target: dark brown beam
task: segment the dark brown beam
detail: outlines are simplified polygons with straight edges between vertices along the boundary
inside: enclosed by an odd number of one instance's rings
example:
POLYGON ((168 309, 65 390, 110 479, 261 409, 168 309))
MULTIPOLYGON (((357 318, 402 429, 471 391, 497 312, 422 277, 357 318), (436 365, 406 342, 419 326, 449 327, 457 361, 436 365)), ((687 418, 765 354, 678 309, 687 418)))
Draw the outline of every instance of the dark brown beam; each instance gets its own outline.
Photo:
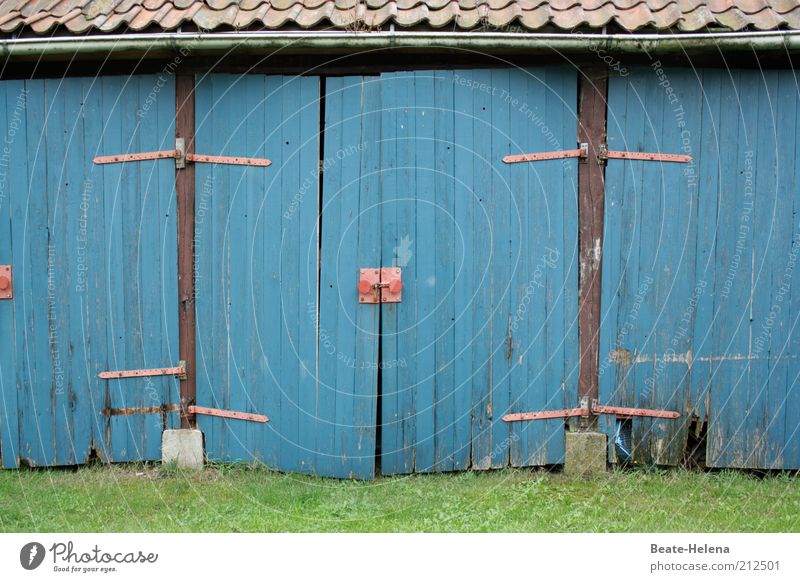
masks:
MULTIPOLYGON (((580 257, 579 282, 579 343, 580 347, 579 400, 586 398, 590 401, 598 398, 598 367, 600 319, 601 279, 604 208, 604 165, 597 157, 600 147, 606 140, 606 123, 607 109, 606 102, 608 73, 606 67, 586 67, 580 69, 579 110, 579 142, 588 144, 589 156, 579 163, 579 235, 580 257)), ((589 417, 588 429, 596 427, 596 416, 589 417)))
MULTIPOLYGON (((188 407, 194 404, 196 399, 196 328, 194 264, 195 208, 195 175, 194 164, 186 164, 184 168, 176 170, 176 186, 178 221, 178 254, 179 342, 180 359, 186 362, 186 378, 180 382, 181 419, 181 428, 191 428, 194 424, 194 415, 189 413, 188 407)), ((186 153, 194 153, 195 112, 195 79, 193 74, 181 74, 176 76, 176 137, 185 139, 186 153)))

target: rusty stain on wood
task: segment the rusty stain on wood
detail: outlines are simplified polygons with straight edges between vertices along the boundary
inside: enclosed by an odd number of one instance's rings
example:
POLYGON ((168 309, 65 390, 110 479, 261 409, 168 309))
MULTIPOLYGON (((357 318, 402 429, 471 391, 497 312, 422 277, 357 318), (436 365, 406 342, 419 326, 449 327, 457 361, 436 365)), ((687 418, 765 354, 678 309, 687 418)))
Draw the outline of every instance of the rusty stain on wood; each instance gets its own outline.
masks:
POLYGON ((161 406, 141 407, 119 408, 107 408, 100 411, 101 415, 109 417, 114 416, 123 416, 143 414, 157 414, 174 412, 178 412, 180 409, 180 405, 176 404, 166 404, 161 406))
MULTIPOLYGON (((178 222, 178 273, 179 345, 180 359, 186 362, 186 375, 180 382, 181 428, 193 427, 194 419, 187 407, 196 400, 196 327, 194 261, 195 211, 195 172, 194 165, 188 163, 184 168, 176 169, 176 187, 178 222)), ((187 155, 193 154, 195 146, 195 75, 179 74, 176 78, 176 138, 183 138, 187 155)))
MULTIPOLYGON (((585 67, 580 69, 579 126, 579 142, 588 144, 590 155, 579 164, 579 245, 580 249, 579 280, 579 331, 580 363, 578 389, 578 399, 594 400, 598 397, 601 263, 604 210, 604 167, 597 155, 603 150, 606 138, 606 99, 608 70, 604 67, 585 67)), ((596 420, 591 419, 590 424, 596 424, 596 420)))

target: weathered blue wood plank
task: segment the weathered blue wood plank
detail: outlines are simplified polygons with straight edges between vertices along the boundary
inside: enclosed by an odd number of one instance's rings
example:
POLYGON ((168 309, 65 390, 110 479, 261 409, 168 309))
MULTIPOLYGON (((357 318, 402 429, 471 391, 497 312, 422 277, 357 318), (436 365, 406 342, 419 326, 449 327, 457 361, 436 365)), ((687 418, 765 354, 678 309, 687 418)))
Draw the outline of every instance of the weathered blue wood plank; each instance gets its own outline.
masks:
POLYGON ((434 226, 436 234, 435 247, 435 280, 436 306, 434 315, 436 372, 435 383, 436 400, 435 409, 435 471, 454 471, 455 421, 454 330, 455 312, 453 283, 457 266, 463 258, 456 255, 455 248, 456 228, 453 221, 455 167, 454 162, 454 76, 452 72, 436 72, 433 77, 435 150, 434 191, 434 226))
MULTIPOLYGON (((561 188, 564 203, 561 259, 564 272, 562 280, 555 283, 561 285, 560 292, 562 298, 564 314, 561 322, 555 322, 563 328, 563 379, 561 387, 563 405, 567 406, 571 403, 578 402, 578 384, 580 365, 579 330, 579 300, 574 290, 579 287, 580 254, 578 238, 575 234, 579 231, 578 174, 578 160, 571 159, 562 162, 563 180, 561 188)), ((570 136, 578 132, 578 112, 575 106, 577 100, 570 97, 578 94, 578 78, 570 67, 561 67, 563 87, 563 102, 566 110, 562 117, 561 141, 565 144, 569 143, 570 136)), ((559 463, 563 460, 565 443, 560 426, 554 426, 549 440, 548 453, 548 463, 559 463)))
MULTIPOLYGON (((561 408, 560 401, 550 402, 548 398, 546 366, 549 356, 547 349, 548 327, 550 323, 546 308, 547 272, 551 264, 549 239, 553 228, 550 206, 556 204, 561 193, 547 188, 548 176, 552 175, 553 162, 514 165, 511 169, 512 175, 520 173, 520 183, 512 185, 525 212, 520 229, 524 235, 523 262, 524 268, 518 275, 518 296, 514 306, 512 329, 516 328, 522 365, 517 362, 521 372, 520 383, 511 385, 513 411, 534 411, 561 408)), ((519 145, 512 143, 513 152, 538 152, 563 149, 560 137, 554 134, 548 139, 547 96, 554 88, 548 87, 547 71, 528 69, 522 77, 523 85, 513 97, 521 100, 517 108, 521 116, 512 120, 511 128, 519 127, 522 131, 519 145)), ((516 466, 545 465, 549 445, 547 423, 538 421, 529 423, 515 423, 512 427, 511 463, 516 466)), ((564 166, 556 160, 557 171, 564 171, 564 166)))
MULTIPOLYGON (((381 78, 382 103, 383 107, 380 120, 381 130, 381 218, 381 265, 394 266, 403 269, 408 275, 407 262, 400 243, 408 235, 398 217, 407 201, 403 200, 405 193, 401 187, 398 149, 402 146, 398 119, 401 110, 398 98, 401 82, 396 74, 388 74, 381 78)), ((381 353, 379 363, 381 370, 380 416, 379 420, 380 436, 380 469, 389 473, 400 473, 403 462, 403 436, 402 425, 404 412, 400 406, 400 389, 398 364, 398 326, 399 314, 402 304, 384 304, 381 310, 381 353)))
MULTIPOLYGON (((408 117, 383 115, 383 123, 395 123, 395 128, 383 128, 383 136, 409 136, 398 148, 384 148, 384 156, 398 155, 383 167, 414 167, 414 179, 402 176, 403 194, 417 203, 404 205, 412 214, 395 213, 392 218, 393 245, 406 220, 414 224, 412 265, 404 269, 404 297, 397 314, 413 314, 408 330, 398 321, 397 355, 408 363, 390 381, 409 387, 409 398, 390 403, 415 421, 410 439, 403 437, 415 464, 384 455, 383 473, 503 466, 511 462, 522 465, 558 462, 563 454, 563 423, 512 426, 500 420, 507 410, 530 410, 531 402, 522 402, 525 394, 541 398, 540 409, 563 406, 568 356, 572 358, 570 370, 577 370, 577 330, 573 331, 575 346, 564 346, 567 313, 577 314, 577 293, 560 295, 568 276, 577 288, 577 268, 569 276, 568 261, 575 261, 576 219, 566 220, 563 206, 577 204, 576 192, 568 174, 577 172, 577 164, 553 162, 545 180, 540 165, 507 166, 500 159, 511 152, 512 140, 526 151, 545 151, 574 140, 576 116, 565 103, 573 103, 577 84, 572 71, 555 70, 551 80, 537 79, 527 72, 504 70, 384 75, 384 95, 391 91, 403 103, 414 105, 416 125, 408 117), (530 269, 543 268, 537 302, 514 329, 514 316, 529 283, 530 269), (567 251, 551 267, 538 265, 550 247, 567 251), (546 200, 551 196, 559 204, 551 231, 546 200), (535 455, 520 454, 520 433, 535 455), (555 343, 555 356, 547 361, 547 336, 555 343), (544 94, 550 89, 553 96, 548 110, 544 94), (549 330, 548 306, 556 312, 549 330), (555 122, 551 128, 544 123, 548 115, 555 122), (433 124, 425 117, 433 109, 433 124), (531 377, 537 384, 527 391, 531 377), (538 236, 539 245, 529 243, 538 236)), ((383 445, 397 442, 399 428, 383 424, 383 445)), ((393 321, 384 319, 383 334, 395 330, 393 321)), ((569 381, 576 390, 576 374, 569 381)), ((382 376, 386 390, 387 369, 382 376)))
POLYGON ((196 234, 198 312, 208 316, 198 320, 198 404, 267 414, 271 421, 265 425, 201 416, 200 425, 206 431, 206 448, 211 459, 261 461, 281 470, 315 471, 315 456, 317 341, 315 332, 317 295, 316 267, 317 167, 319 109, 317 78, 304 78, 216 75, 203 80, 197 90, 197 152, 271 158, 271 168, 197 165, 196 234), (249 103, 245 112, 236 104, 249 103))
MULTIPOLYGON (((100 372, 109 369, 107 353, 108 335, 113 332, 106 324, 106 318, 96 316, 107 312, 108 300, 105 285, 107 278, 107 264, 104 253, 93 252, 92 249, 105 248, 106 238, 105 211, 106 203, 111 204, 110 195, 106 201, 106 169, 102 166, 95 166, 92 161, 95 156, 107 153, 104 127, 111 121, 103 115, 104 82, 100 79, 87 79, 82 82, 85 117, 84 126, 87 159, 83 163, 88 167, 81 202, 88 204, 85 214, 85 239, 78 242, 79 253, 82 245, 85 259, 83 275, 79 275, 74 289, 82 306, 80 318, 81 322, 82 350, 85 355, 88 373, 87 394, 91 407, 92 445, 99 458, 107 463, 112 457, 107 434, 109 418, 102 413, 108 405, 108 382, 97 377, 100 372)), ((80 218, 84 218, 82 205, 80 218)))
MULTIPOLYGON (((248 410, 265 411, 267 370, 264 346, 265 335, 260 332, 259 323, 263 321, 263 303, 267 274, 265 262, 251 259, 264 249, 264 223, 268 220, 264 210, 267 188, 268 172, 245 172, 242 187, 246 194, 245 211, 249 225, 245 250, 248 257, 244 290, 245 294, 244 334, 247 348, 243 357, 247 363, 247 373, 242 380, 245 384, 244 405, 248 410), (260 385, 256 387, 253 381, 258 381, 260 385)), ((265 145, 266 138, 265 113, 265 77, 253 75, 238 81, 244 92, 245 110, 247 114, 244 124, 245 151, 254 157, 267 157, 265 145)), ((256 462, 263 462, 265 454, 264 445, 265 428, 257 423, 245 423, 242 448, 247 459, 256 462)))
MULTIPOLYGON (((259 334, 263 345, 268 373, 264 380, 264 411, 272 420, 266 426, 263 457, 265 462, 272 467, 280 467, 280 451, 283 444, 282 419, 283 388, 280 383, 282 333, 275 330, 282 330, 280 261, 283 221, 282 207, 280 161, 275 159, 276 172, 264 175, 267 181, 267 189, 264 197, 261 227, 264 238, 263 254, 265 271, 264 276, 265 294, 260 305, 261 316, 257 319, 259 334)), ((262 126, 265 136, 265 155, 271 159, 276 156, 271 152, 279 152, 282 144, 282 105, 283 77, 270 76, 265 78, 264 88, 265 104, 265 114, 262 126)))
MULTIPOLYGON (((174 229, 169 238, 161 230, 158 205, 147 207, 148 200, 158 200, 144 170, 97 167, 91 162, 94 155, 143 147, 158 149, 159 135, 173 132, 174 99, 163 99, 160 116, 145 119, 138 114, 155 80, 149 76, 124 79, 70 79, 25 82, 25 103, 17 113, 26 123, 25 139, 18 142, 13 199, 9 208, 19 229, 13 229, 15 283, 14 320, 27 322, 16 333, 17 380, 19 417, 23 419, 18 456, 35 465, 64 465, 84 462, 95 448, 103 460, 156 459, 160 457, 161 418, 136 415, 109 420, 101 414, 109 407, 137 407, 148 401, 149 392, 141 379, 115 383, 111 390, 96 376, 99 371, 172 365, 161 357, 166 345, 178 343, 161 330, 162 319, 177 328, 175 280, 161 281, 161 256, 175 256, 176 240, 174 229), (167 313, 162 300, 166 293, 173 299, 167 313), (153 269, 144 274, 142 261, 153 269)), ((172 191, 172 174, 161 181, 167 197, 172 191)), ((157 384, 152 400, 163 403, 157 384)), ((167 159, 155 166, 172 168, 167 159)))
MULTIPOLYGON (((788 363, 785 422, 785 441, 783 450, 784 462, 787 467, 800 468, 800 363, 795 360, 788 363)), ((797 357, 800 352, 800 290, 800 271, 795 260, 794 266, 790 274, 786 275, 783 284, 789 283, 791 287, 787 293, 785 300, 789 306, 790 317, 789 344, 789 355, 797 357)), ((800 156, 796 155, 798 151, 796 144, 791 185, 792 194, 789 198, 793 211, 793 219, 790 252, 796 259, 800 254, 800 222, 797 218, 800 207, 800 191, 798 187, 800 180, 800 156)), ((795 100, 795 137, 800 133, 799 106, 795 100)), ((791 86, 798 86, 796 73, 787 74, 786 82, 791 86)))
MULTIPOLYGON (((322 244, 321 250, 319 304, 307 315, 314 318, 318 340, 319 365, 318 370, 318 399, 315 449, 317 461, 316 473, 323 475, 334 475, 338 446, 335 440, 336 422, 336 402, 338 398, 336 379, 339 363, 337 343, 337 331, 340 313, 338 308, 326 308, 338 304, 341 284, 342 290, 347 291, 346 281, 340 281, 337 274, 338 249, 333 245, 322 244)), ((339 198, 341 194, 342 182, 341 169, 334 169, 342 162, 332 152, 342 151, 343 128, 343 78, 331 78, 326 81, 325 108, 325 139, 322 216, 321 225, 326 237, 330 236, 332 241, 341 232, 342 218, 339 198)), ((321 237, 322 233, 317 229, 316 236, 321 237)))
MULTIPOLYGON (((577 401, 577 333, 568 334, 569 324, 576 332, 577 316, 577 265, 578 259, 577 236, 577 163, 573 160, 548 162, 544 170, 547 213, 545 248, 540 250, 546 288, 544 293, 546 320, 544 332, 546 362, 543 387, 546 395, 546 408, 550 409, 570 406, 577 401), (572 373, 572 378, 568 381, 568 373, 572 373)), ((572 70, 558 67, 546 70, 545 112, 549 130, 547 134, 548 149, 568 149, 571 137, 577 134, 577 116, 571 96, 577 94, 577 82, 572 70)), ((563 463, 564 446, 563 424, 558 418, 544 421, 545 437, 539 460, 543 464, 563 463)))
MULTIPOLYGON (((159 255, 160 277, 156 283, 160 301, 153 306, 160 314, 160 348, 161 362, 172 364, 180 360, 178 324, 178 315, 170 306, 179 305, 177 283, 178 277, 177 240, 177 198, 175 186, 175 172, 170 161, 153 165, 154 176, 151 187, 156 188, 160 228, 158 232, 160 245, 159 255)), ((170 149, 174 141, 176 112, 175 101, 172 96, 175 90, 175 84, 170 80, 161 89, 162 97, 154 114, 157 119, 154 144, 158 150, 170 149)), ((178 378, 164 377, 159 391, 162 403, 180 403, 180 382, 178 378)), ((180 417, 177 411, 166 415, 166 428, 176 428, 180 427, 180 417)), ((155 432, 150 435, 151 445, 154 438, 160 440, 160 434, 155 432)), ((160 445, 157 452, 160 456, 160 445)))
MULTIPOLYGON (((0 126, 4 131, 4 141, 9 142, 0 154, 0 264, 13 264, 11 195, 17 193, 20 176, 24 175, 25 166, 19 155, 13 152, 25 151, 26 126, 22 111, 26 98, 24 81, 0 83, 0 126), (20 160, 20 165, 11 166, 13 160, 20 160)), ((15 336, 16 318, 15 302, 3 301, 0 305, 0 335, 5 347, 0 353, 0 451, 3 467, 15 469, 18 465, 19 443, 19 419, 17 391, 17 340, 15 336)))
MULTIPOLYGON (((634 406, 634 390, 632 366, 644 300, 652 291, 654 281, 651 273, 646 273, 640 279, 638 239, 642 223, 639 215, 641 211, 642 164, 608 163, 606 171, 606 200, 605 209, 601 298, 601 334, 599 380, 599 398, 601 402, 625 406, 634 406)), ((645 90, 644 75, 632 75, 626 84, 611 79, 608 91, 608 148, 624 150, 633 150, 642 147, 641 141, 644 134, 644 119, 640 94, 645 90)), ((611 436, 615 427, 613 418, 601 417, 599 426, 611 436)), ((613 455, 613 444, 609 440, 610 451, 613 455)))
POLYGON ((614 375, 601 372, 601 396, 628 403, 634 394, 637 406, 678 410, 684 415, 678 421, 634 420, 637 460, 671 464, 679 462, 692 413, 702 422, 708 416, 708 464, 712 466, 790 468, 798 462, 787 453, 790 426, 785 419, 793 390, 795 357, 791 347, 792 314, 780 311, 787 292, 780 287, 791 257, 794 226, 789 218, 794 210, 795 166, 792 160, 797 131, 795 80, 784 72, 734 71, 730 72, 666 70, 665 77, 645 68, 624 79, 611 79, 609 144, 616 149, 627 140, 643 151, 681 151, 696 158, 678 174, 673 165, 638 162, 609 162, 607 173, 606 234, 603 271, 603 326, 601 330, 601 360, 611 355, 616 364, 614 375), (632 205, 616 195, 629 189, 620 168, 642 166, 641 188, 632 205), (625 274, 635 266, 639 274, 638 291, 625 274), (654 209, 654 197, 660 198, 657 213, 654 209), (613 122, 623 110, 624 120, 613 122), (646 292, 641 287, 653 279, 646 292), (670 91, 663 90, 666 77, 670 91))
POLYGON ((32 81, 26 84, 30 87, 27 120, 27 132, 29 136, 26 155, 29 162, 29 171, 25 191, 14 204, 20 209, 12 217, 13 223, 22 225, 19 243, 12 246, 20 251, 14 253, 16 285, 22 280, 22 303, 25 314, 21 348, 26 364, 20 371, 20 384, 24 387, 21 400, 20 420, 21 430, 20 456, 33 465, 48 465, 55 461, 54 439, 52 423, 52 395, 55 381, 50 346, 50 321, 47 301, 34 294, 34 289, 48 289, 48 270, 41 265, 49 266, 49 245, 48 200, 50 196, 47 175, 47 157, 44 137, 48 104, 45 99, 45 81, 32 81))
POLYGON ((93 413, 88 396, 89 376, 85 337, 82 331, 81 314, 82 308, 80 300, 76 297, 76 285, 81 274, 80 251, 83 213, 88 206, 83 206, 84 184, 91 162, 86 155, 87 148, 84 139, 84 103, 82 81, 70 82, 62 88, 67 123, 65 129, 66 153, 63 164, 62 179, 61 212, 65 219, 61 221, 65 242, 63 250, 65 255, 66 276, 64 284, 66 312, 69 324, 67 333, 69 342, 65 358, 68 363, 68 381, 65 401, 62 407, 66 431, 71 437, 66 443, 62 463, 81 463, 90 456, 93 413))
MULTIPOLYGON (((473 412, 472 435, 472 464, 475 469, 488 469, 491 464, 491 428, 490 424, 492 379, 491 372, 491 341, 492 337, 491 312, 492 292, 491 253, 494 242, 491 224, 491 110, 491 97, 486 91, 473 90, 473 145, 475 153, 473 169, 473 189, 478 199, 473 224, 473 261, 474 265, 472 287, 475 291, 473 302, 474 315, 473 324, 474 341, 472 359, 473 365, 472 400, 473 412)), ((491 73, 487 71, 470 72, 468 79, 474 87, 491 87, 491 73)))
POLYGON ((319 383, 335 393, 334 413, 325 415, 333 421, 332 467, 326 474, 339 477, 371 478, 374 474, 377 382, 377 339, 380 307, 375 305, 359 305, 355 288, 360 268, 378 267, 380 259, 380 145, 379 140, 380 96, 377 85, 368 78, 350 77, 329 81, 326 92, 326 124, 341 123, 340 141, 325 140, 325 158, 338 161, 323 174, 323 192, 321 281, 336 292, 325 291, 320 303, 320 329, 330 338, 326 365, 320 367, 319 383), (342 111, 338 120, 335 111, 342 111), (338 214, 338 222, 331 218, 338 214))
POLYGON ((775 187, 772 222, 774 232, 771 238, 771 259, 769 284, 771 288, 769 299, 771 306, 767 316, 772 322, 768 366, 769 366, 765 400, 768 421, 765 438, 766 442, 764 463, 771 468, 781 468, 786 464, 784 454, 788 436, 786 432, 786 406, 789 387, 790 360, 785 357, 790 354, 791 320, 791 304, 786 301, 791 295, 791 268, 787 271, 795 245, 793 240, 794 202, 786 193, 794 192, 794 162, 796 151, 797 120, 796 115, 797 105, 794 98, 796 87, 793 75, 786 71, 782 71, 768 79, 768 92, 771 108, 771 121, 774 157, 775 187), (790 241, 788 245, 781 241, 790 241))
MULTIPOLYGON (((350 447, 352 459, 349 471, 352 476, 371 479, 375 471, 378 365, 378 346, 380 330, 380 307, 359 306, 353 298, 351 303, 356 309, 355 321, 356 325, 355 360, 362 370, 356 373, 354 389, 353 418, 354 431, 350 447)), ((382 105, 379 79, 367 79, 362 81, 361 104, 363 115, 360 142, 363 150, 360 161, 359 223, 357 261, 358 265, 379 264, 380 258, 381 233, 380 142, 381 137, 380 116, 382 105)), ((357 273, 356 269, 350 269, 351 277, 357 273)), ((350 291, 350 298, 356 295, 350 291)))
POLYGON ((418 201, 416 219, 417 244, 429 250, 416 257, 416 284, 414 290, 417 301, 417 345, 415 355, 417 368, 416 387, 417 391, 416 404, 416 441, 415 472, 433 471, 435 467, 436 403, 438 398, 436 380, 436 314, 437 304, 436 287, 436 247, 430 247, 436 236, 435 115, 436 105, 435 101, 433 74, 425 70, 414 75, 416 132, 414 146, 417 152, 416 173, 416 197, 418 201))
MULTIPOLYGON (((281 415, 283 443, 281 450, 281 466, 298 472, 301 468, 301 453, 299 439, 301 422, 298 396, 299 392, 300 368, 298 349, 300 316, 298 301, 300 293, 300 268, 298 264, 301 236, 299 214, 296 210, 294 218, 284 222, 282 230, 280 275, 281 285, 282 325, 286 333, 282 334, 280 375, 283 397, 281 415)), ((284 213, 290 210, 293 200, 296 196, 301 168, 296 154, 300 138, 299 119, 295 118, 281 124, 281 182, 282 208, 284 213)), ((284 88, 281 92, 283 117, 288 119, 296 108, 298 102, 288 78, 284 78, 284 88)))
POLYGON ((713 466, 735 465, 734 454, 741 443, 734 442, 743 433, 735 434, 742 428, 745 419, 749 370, 751 296, 754 192, 753 187, 756 139, 754 132, 757 127, 757 108, 742 107, 742 103, 757 104, 756 88, 740 73, 736 71, 723 89, 723 117, 720 123, 723 134, 723 143, 737 143, 737 149, 726 151, 719 204, 720 209, 717 270, 725 275, 721 286, 717 285, 719 300, 715 306, 717 323, 715 327, 715 365, 713 369, 708 434, 708 462, 713 466))
POLYGON ((714 310, 716 278, 715 279, 716 228, 722 159, 719 154, 720 147, 721 93, 723 71, 706 70, 702 72, 703 86, 702 123, 699 142, 696 152, 696 162, 699 194, 697 202, 697 234, 695 265, 696 277, 707 282, 705 291, 697 302, 693 333, 693 360, 691 372, 691 393, 692 413, 701 423, 707 420, 712 367, 710 356, 713 352, 712 326, 716 324, 714 310))
POLYGON ((474 264, 472 256, 474 241, 473 225, 477 194, 473 191, 473 91, 459 82, 462 73, 455 73, 454 78, 454 109, 456 113, 454 120, 454 167, 457 171, 454 187, 453 218, 457 234, 455 247, 458 260, 453 281, 454 307, 454 383, 455 387, 454 402, 454 469, 461 470, 469 468, 471 459, 472 383, 473 370, 472 347, 474 341, 472 300, 475 292, 472 285, 474 278, 474 264))
MULTIPOLYGON (((361 218, 360 191, 359 177, 361 161, 359 157, 335 168, 341 175, 340 190, 328 192, 323 181, 323 206, 327 196, 335 197, 336 201, 329 212, 340 212, 341 230, 338 234, 323 227, 323 250, 331 246, 340 248, 338 253, 333 254, 331 262, 324 261, 321 268, 335 268, 337 275, 338 293, 333 304, 320 304, 320 312, 324 322, 326 313, 341 309, 336 328, 336 348, 338 361, 335 378, 327 379, 336 391, 335 425, 334 438, 336 458, 333 475, 349 478, 354 454, 353 447, 355 426, 353 410, 357 377, 362 371, 362 362, 356 360, 357 313, 353 305, 344 299, 351 294, 352 282, 362 265, 359 260, 359 230, 361 218)), ((361 143, 362 78, 346 78, 341 86, 342 100, 342 120, 343 130, 340 151, 361 143)), ((364 265, 364 269, 373 264, 374 260, 364 265)))
MULTIPOLYGON (((488 414, 491 428, 490 440, 491 444, 489 463, 492 468, 502 467, 507 463, 509 426, 501 417, 508 412, 510 394, 509 377, 513 352, 513 337, 511 333, 511 311, 509 294, 512 283, 512 278, 509 236, 512 195, 508 186, 509 165, 502 163, 502 158, 509 149, 510 113, 508 104, 505 99, 493 98, 490 105, 492 126, 490 158, 488 162, 491 173, 491 187, 492 281, 491 285, 492 301, 491 324, 492 328, 491 353, 491 392, 489 402, 491 408, 488 414)), ((500 95, 509 94, 509 70, 494 70, 491 74, 491 84, 495 92, 500 95)))
POLYGON ((382 242, 383 265, 401 267, 404 284, 403 302, 396 304, 388 304, 383 307, 381 327, 382 359, 381 391, 383 424, 381 438, 381 471, 385 474, 411 473, 414 469, 416 436, 417 361, 414 355, 417 349, 417 260, 424 243, 419 238, 416 223, 417 200, 413 194, 417 184, 416 165, 416 148, 417 100, 413 73, 384 74, 381 78, 382 101, 385 113, 381 119, 384 144, 384 188, 382 193, 383 225, 387 232, 382 242))
MULTIPOLYGON (((511 302, 512 366, 510 380, 510 409, 515 410, 532 410, 531 368, 536 356, 537 348, 543 345, 530 335, 531 325, 530 319, 532 296, 528 288, 531 275, 530 257, 536 253, 532 249, 537 233, 544 233, 533 226, 532 206, 541 199, 529 186, 530 174, 537 170, 529 164, 515 164, 509 168, 509 188, 512 198, 511 235, 510 243, 512 267, 516 275, 514 284, 511 290, 511 302)), ((540 131, 529 131, 531 122, 520 115, 521 106, 517 103, 531 104, 537 85, 530 72, 526 71, 522 74, 510 75, 509 92, 515 102, 511 104, 512 116, 509 135, 510 152, 524 152, 545 151, 536 142, 544 139, 540 131)), ((514 466, 527 466, 529 458, 529 437, 543 426, 538 423, 515 423, 510 426, 510 463, 514 466)))
MULTIPOLYGON (((617 351, 631 322, 620 322, 620 286, 622 282, 624 262, 620 260, 622 249, 627 247, 626 236, 630 236, 632 228, 622 229, 620 223, 621 207, 626 199, 628 173, 623 165, 612 165, 606 168, 605 191, 605 210, 602 249, 603 254, 601 296, 601 323, 599 333, 598 360, 598 391, 601 402, 613 402, 618 399, 615 394, 620 370, 616 362, 617 351)), ((628 117, 626 113, 627 107, 627 92, 631 86, 617 87, 613 83, 609 86, 607 100, 607 141, 611 147, 621 148, 614 140, 616 136, 626 134, 628 117)), ((613 434, 613 421, 609 418, 600 417, 599 428, 608 434, 613 434)), ((609 442, 609 458, 613 459, 613 443, 609 442)))
POLYGON ((316 425, 317 395, 317 348, 315 319, 309 316, 309 309, 316 307, 319 287, 319 267, 317 224, 319 213, 319 187, 317 170, 319 162, 319 79, 312 77, 301 77, 292 81, 299 86, 300 102, 304 104, 299 113, 296 153, 299 165, 299 210, 297 214, 301 241, 298 247, 298 263, 300 267, 300 290, 298 298, 298 313, 299 323, 297 344, 299 375, 298 394, 300 431, 299 438, 302 471, 313 471, 316 462, 314 429, 316 425))

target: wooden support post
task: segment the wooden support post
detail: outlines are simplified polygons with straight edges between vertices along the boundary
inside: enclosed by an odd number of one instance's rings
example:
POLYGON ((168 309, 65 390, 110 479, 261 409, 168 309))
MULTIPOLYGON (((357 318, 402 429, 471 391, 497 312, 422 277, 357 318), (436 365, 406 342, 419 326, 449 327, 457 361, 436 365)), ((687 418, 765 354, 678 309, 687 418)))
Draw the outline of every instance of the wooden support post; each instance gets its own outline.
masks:
MULTIPOLYGON (((176 171, 176 184, 178 223, 178 253, 179 343, 180 359, 186 362, 186 377, 180 381, 181 428, 193 427, 195 416, 189 412, 189 406, 194 404, 196 399, 196 327, 194 266, 195 206, 195 175, 194 164, 187 164, 176 171)), ((183 138, 187 154, 194 153, 195 117, 195 80, 192 74, 179 74, 176 78, 176 138, 183 138)))
MULTIPOLYGON (((579 401, 586 399, 590 402, 598 398, 599 371, 598 366, 601 307, 601 274, 604 212, 604 164, 597 155, 605 144, 607 108, 606 98, 608 73, 606 67, 590 67, 579 68, 580 79, 579 110, 579 142, 588 144, 588 157, 579 163, 579 235, 580 257, 579 284, 579 342, 580 348, 579 401)), ((586 420, 584 428, 594 430, 597 425, 596 415, 592 414, 586 420)))

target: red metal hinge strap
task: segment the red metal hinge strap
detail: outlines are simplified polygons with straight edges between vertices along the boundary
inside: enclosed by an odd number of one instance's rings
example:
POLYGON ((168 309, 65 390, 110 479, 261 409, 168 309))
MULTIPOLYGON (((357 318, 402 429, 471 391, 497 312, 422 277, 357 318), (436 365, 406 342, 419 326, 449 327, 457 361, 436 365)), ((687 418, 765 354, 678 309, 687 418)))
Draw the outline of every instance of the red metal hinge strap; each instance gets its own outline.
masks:
POLYGON ((578 149, 533 153, 503 156, 503 162, 509 164, 514 163, 538 161, 571 158, 584 158, 588 157, 588 144, 582 144, 578 149))
POLYGON ((638 408, 623 407, 600 405, 594 403, 592 409, 595 414, 606 414, 615 415, 621 417, 645 417, 668 418, 680 418, 680 413, 673 411, 638 408))
POLYGON ((511 422, 571 417, 580 416, 587 417, 591 414, 607 414, 627 418, 634 417, 679 418, 681 413, 672 411, 599 405, 595 400, 590 403, 584 402, 581 407, 568 409, 518 413, 508 414, 502 417, 503 422, 511 422))
POLYGON ((105 371, 98 374, 98 377, 102 379, 116 379, 140 377, 160 376, 165 375, 172 375, 176 376, 180 379, 186 379, 186 369, 184 361, 179 361, 178 366, 174 367, 170 367, 146 369, 123 370, 113 371, 105 371))
POLYGON ((105 164, 120 163, 136 161, 151 160, 173 158, 177 159, 181 153, 177 150, 165 150, 158 151, 101 156, 95 157, 93 161, 96 164, 105 164))
MULTIPOLYGON (((619 159, 681 163, 687 163, 693 160, 689 155, 665 153, 639 152, 612 150, 608 150, 606 145, 602 144, 598 152, 597 159, 603 161, 610 159, 619 159)), ((509 164, 514 163, 539 161, 568 158, 579 158, 584 159, 588 158, 588 143, 581 143, 578 149, 511 155, 503 157, 503 162, 509 164)))
POLYGON ((598 160, 617 159, 623 159, 641 161, 653 161, 675 163, 687 163, 693 160, 691 156, 680 154, 641 152, 609 150, 605 144, 600 147, 598 154, 598 160))
POLYGON ((177 138, 175 149, 158 151, 100 156, 94 158, 94 164, 107 164, 171 158, 175 159, 177 168, 183 168, 186 162, 223 164, 267 167, 271 165, 271 160, 264 158, 257 158, 234 156, 223 156, 189 153, 185 153, 185 144, 183 139, 177 138))
POLYGON ((503 416, 502 420, 506 422, 524 421, 559 418, 564 418, 582 416, 588 416, 588 410, 584 408, 581 407, 577 408, 534 412, 514 413, 503 416))
POLYGON ((264 415, 234 411, 213 408, 191 405, 187 409, 189 414, 214 416, 233 419, 250 421, 264 423, 269 422, 269 418, 264 415))

